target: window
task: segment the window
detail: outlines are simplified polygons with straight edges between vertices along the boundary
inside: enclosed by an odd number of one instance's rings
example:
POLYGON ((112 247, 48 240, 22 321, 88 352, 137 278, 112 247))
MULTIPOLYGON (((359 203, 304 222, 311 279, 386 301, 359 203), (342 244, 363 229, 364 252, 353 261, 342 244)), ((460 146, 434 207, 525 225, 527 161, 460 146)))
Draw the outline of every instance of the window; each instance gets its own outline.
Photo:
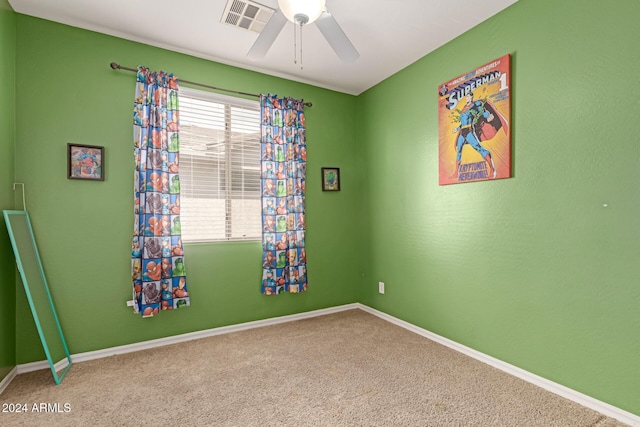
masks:
POLYGON ((242 240, 261 240, 260 162, 260 115, 259 102, 226 96, 188 88, 181 88, 179 92, 180 126, 180 166, 182 239, 187 242, 242 240))

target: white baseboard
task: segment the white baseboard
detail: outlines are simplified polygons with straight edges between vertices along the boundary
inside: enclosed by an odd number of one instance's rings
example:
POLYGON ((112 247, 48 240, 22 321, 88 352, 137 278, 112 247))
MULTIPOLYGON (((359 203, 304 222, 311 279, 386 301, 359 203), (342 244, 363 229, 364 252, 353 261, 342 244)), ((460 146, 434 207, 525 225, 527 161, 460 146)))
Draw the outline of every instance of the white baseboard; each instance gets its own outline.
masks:
MULTIPOLYGON (((473 358, 540 387, 546 390, 629 425, 640 427, 640 416, 631 413, 549 380, 448 339, 360 303, 354 303, 329 308, 216 328, 115 347, 71 355, 72 363, 87 361, 115 355, 133 352, 219 335, 315 317, 353 309, 360 309, 387 321, 473 358)), ((48 369, 49 365, 46 360, 18 365, 0 382, 0 394, 6 388, 16 375, 40 369, 48 369)))
POLYGON ((58 372, 64 370, 69 364, 69 359, 66 357, 65 357, 55 364, 54 363, 54 368, 56 372, 58 372))
POLYGON ((17 367, 16 365, 0 382, 0 396, 15 377, 17 375, 18 371, 17 367))
MULTIPOLYGON (((46 359, 42 361, 33 362, 17 365, 17 374, 21 374, 34 371, 45 369, 50 369, 49 363, 46 359)), ((67 357, 54 364, 54 369, 58 372, 66 368, 69 363, 67 357)), ((73 362, 73 355, 72 357, 72 364, 73 362)))
MULTIPOLYGON (((250 329, 278 324, 320 316, 359 308, 355 303, 340 306, 266 319, 238 324, 221 327, 151 340, 93 351, 75 354, 71 355, 72 363, 76 363, 122 354, 145 350, 188 341, 250 329)), ((50 368, 47 360, 22 364, 17 366, 17 373, 20 374, 37 370, 50 368)))
POLYGON ((403 328, 429 339, 505 372, 560 396, 612 418, 616 419, 631 426, 640 426, 640 416, 631 413, 549 380, 463 345, 407 322, 357 302, 356 306, 362 310, 403 328))
POLYGON ((16 366, 17 370, 17 374, 21 374, 39 370, 48 369, 50 368, 49 364, 47 360, 32 362, 18 365, 16 366))

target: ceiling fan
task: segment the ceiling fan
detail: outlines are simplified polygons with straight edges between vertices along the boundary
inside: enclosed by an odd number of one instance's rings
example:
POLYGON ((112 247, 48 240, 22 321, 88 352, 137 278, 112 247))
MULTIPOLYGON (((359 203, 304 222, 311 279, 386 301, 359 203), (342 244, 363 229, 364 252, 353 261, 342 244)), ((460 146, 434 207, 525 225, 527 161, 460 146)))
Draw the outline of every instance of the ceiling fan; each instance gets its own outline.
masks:
POLYGON ((317 27, 340 59, 344 62, 353 62, 359 58, 359 54, 335 19, 325 8, 325 0, 278 0, 279 7, 268 22, 247 54, 249 58, 256 60, 264 57, 288 20, 301 28, 305 25, 315 22, 317 27))

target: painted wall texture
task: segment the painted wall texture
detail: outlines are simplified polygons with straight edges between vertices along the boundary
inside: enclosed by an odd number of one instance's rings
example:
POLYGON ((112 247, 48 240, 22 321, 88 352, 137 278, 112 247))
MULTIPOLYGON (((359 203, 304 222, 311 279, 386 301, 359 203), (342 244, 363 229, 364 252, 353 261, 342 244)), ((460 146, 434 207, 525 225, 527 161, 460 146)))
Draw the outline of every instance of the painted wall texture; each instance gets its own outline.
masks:
POLYGON ((640 108, 640 87, 636 70, 640 69, 640 58, 637 54, 639 2, 632 0, 617 1, 615 6, 596 0, 579 1, 521 0, 513 6, 442 47, 358 97, 358 180, 361 186, 360 259, 364 275, 359 290, 359 301, 460 343, 628 411, 640 415, 640 363, 640 290, 636 266, 640 249, 640 195, 636 184, 640 178, 636 122, 640 108), (438 187, 437 85, 508 53, 512 54, 512 93, 513 179, 438 187), (386 294, 377 294, 377 281, 386 282, 386 294))
MULTIPOLYGON (((347 254, 356 253, 356 242, 351 239, 335 244, 333 238, 356 228, 356 191, 352 183, 355 167, 355 97, 207 61, 161 49, 17 14, 16 103, 16 180, 25 183, 28 207, 44 267, 72 354, 232 324, 308 311, 355 302, 358 267, 347 254), (132 116, 136 74, 109 68, 112 61, 134 68, 140 63, 154 70, 163 69, 189 80, 251 93, 267 92, 307 99, 315 104, 306 111, 308 143, 307 219, 309 230, 306 235, 310 286, 308 292, 269 297, 260 294, 262 257, 261 242, 185 245, 185 257, 192 307, 162 314, 146 320, 135 314, 124 303, 131 298, 130 248, 133 223, 133 151, 132 116), (106 181, 102 183, 66 179, 66 147, 69 142, 105 146, 106 181), (330 194, 321 192, 320 167, 328 165, 343 167, 344 191, 330 194)), ((17 317, 20 330, 17 340, 17 363, 44 359, 25 297, 19 291, 17 317)))
MULTIPOLYGON (((10 209, 14 208, 12 187, 14 174, 14 140, 15 124, 14 105, 15 79, 15 41, 16 37, 15 22, 15 15, 5 0, 0 0, 0 154, 0 210, 10 209)), ((15 367, 15 335, 16 331, 15 298, 16 293, 15 276, 15 263, 7 231, 3 219, 0 228, 0 375, 0 381, 15 367)))

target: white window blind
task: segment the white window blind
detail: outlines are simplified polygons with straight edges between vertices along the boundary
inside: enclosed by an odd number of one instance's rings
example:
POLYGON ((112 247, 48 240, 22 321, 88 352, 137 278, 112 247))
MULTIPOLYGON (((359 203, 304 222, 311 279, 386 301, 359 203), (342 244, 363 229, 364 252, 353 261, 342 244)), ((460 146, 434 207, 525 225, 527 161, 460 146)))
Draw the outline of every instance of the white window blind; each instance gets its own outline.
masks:
POLYGON ((181 188, 181 214, 182 238, 184 242, 225 241, 232 240, 261 240, 260 159, 260 115, 259 102, 236 98, 188 88, 181 88, 179 92, 180 127, 180 151, 179 168, 181 188))

